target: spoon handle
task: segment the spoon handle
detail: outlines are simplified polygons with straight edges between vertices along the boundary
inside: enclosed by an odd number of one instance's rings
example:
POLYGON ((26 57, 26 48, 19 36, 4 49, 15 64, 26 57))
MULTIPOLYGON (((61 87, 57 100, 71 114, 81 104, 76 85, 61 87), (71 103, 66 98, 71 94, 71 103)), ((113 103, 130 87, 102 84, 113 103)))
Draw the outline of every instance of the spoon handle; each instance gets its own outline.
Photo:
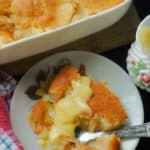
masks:
POLYGON ((108 132, 101 132, 103 131, 93 133, 89 132, 80 131, 77 136, 78 141, 85 144, 86 143, 99 137, 106 134, 111 134, 113 133, 117 135, 118 137, 123 138, 130 138, 145 137, 150 137, 150 122, 146 123, 145 123, 141 125, 138 125, 126 127, 122 129, 116 131, 108 132))
POLYGON ((130 138, 135 137, 150 137, 150 122, 140 125, 130 126, 119 130, 114 132, 116 134, 120 137, 132 137, 130 138))

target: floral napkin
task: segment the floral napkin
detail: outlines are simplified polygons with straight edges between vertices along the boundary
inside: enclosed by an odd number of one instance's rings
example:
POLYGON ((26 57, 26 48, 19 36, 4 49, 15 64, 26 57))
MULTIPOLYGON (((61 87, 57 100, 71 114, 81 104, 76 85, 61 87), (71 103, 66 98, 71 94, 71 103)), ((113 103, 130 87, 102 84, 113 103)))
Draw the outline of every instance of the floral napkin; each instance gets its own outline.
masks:
POLYGON ((0 70, 0 150, 23 150, 23 147, 17 138, 15 134, 12 129, 10 121, 9 114, 11 103, 11 98, 14 90, 16 86, 16 82, 10 75, 5 72, 0 70))

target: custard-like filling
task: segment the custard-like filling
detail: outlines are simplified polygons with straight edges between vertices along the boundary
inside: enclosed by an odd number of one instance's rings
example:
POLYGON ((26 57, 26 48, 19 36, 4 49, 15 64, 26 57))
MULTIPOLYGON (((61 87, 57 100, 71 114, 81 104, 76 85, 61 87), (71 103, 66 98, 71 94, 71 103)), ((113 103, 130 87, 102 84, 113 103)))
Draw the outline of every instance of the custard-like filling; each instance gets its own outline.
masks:
POLYGON ((77 127, 78 123, 78 119, 79 115, 83 112, 91 113, 91 110, 87 103, 88 99, 91 97, 92 93, 92 91, 90 87, 90 79, 86 77, 79 77, 79 79, 77 80, 73 80, 71 83, 72 90, 69 91, 64 98, 62 98, 59 102, 54 105, 55 113, 54 124, 51 130, 50 129, 49 137, 50 141, 54 141, 57 138, 62 135, 68 136, 74 138, 75 136, 75 128, 77 127))

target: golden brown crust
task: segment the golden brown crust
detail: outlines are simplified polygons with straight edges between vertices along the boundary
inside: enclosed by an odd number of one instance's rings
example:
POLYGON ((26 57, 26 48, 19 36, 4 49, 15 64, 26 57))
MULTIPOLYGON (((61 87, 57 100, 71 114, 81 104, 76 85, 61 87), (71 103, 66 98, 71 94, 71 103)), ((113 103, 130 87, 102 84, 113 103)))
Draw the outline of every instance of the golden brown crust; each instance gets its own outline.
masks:
MULTIPOLYGON (((4 28, 13 33, 13 39, 16 40, 29 36, 50 30, 70 23, 74 21, 88 16, 97 13, 101 11, 115 6, 124 1, 125 0, 70 0, 0 0, 0 18, 5 17, 3 16, 7 17, 5 22, 2 27, 2 25, 0 22, 0 30, 4 29, 4 28), (10 24, 6 23, 8 22, 7 20, 11 21, 13 27, 10 28, 10 24)), ((2 34, 1 33, 0 37, 4 35, 2 34)), ((5 36, 2 38, 6 38, 5 36)), ((1 44, 5 44, 5 41, 4 43, 1 44)))
POLYGON ((87 0, 89 1, 85 0, 81 0, 81 4, 83 5, 85 9, 87 9, 89 15, 91 15, 97 13, 97 12, 102 11, 106 9, 110 8, 121 3, 122 2, 124 1, 122 0, 112 0, 114 1, 110 0, 87 0))
POLYGON ((78 69, 74 67, 70 66, 66 66, 60 69, 60 70, 53 80, 50 86, 49 91, 49 92, 52 97, 52 99, 56 102, 65 95, 65 93, 70 86, 71 85, 71 81, 75 79, 79 76, 78 69))
POLYGON ((54 148, 54 150, 97 150, 94 148, 90 147, 86 145, 84 145, 76 141, 76 140, 66 136, 62 136, 57 139, 57 143, 59 143, 59 147, 58 145, 55 145, 54 148), (56 146, 56 149, 55 147, 56 146))
POLYGON ((49 107, 51 107, 51 112, 52 110, 51 104, 48 104, 44 102, 39 100, 39 101, 34 104, 31 112, 29 115, 29 122, 33 131, 37 134, 39 135, 41 133, 45 130, 49 131, 50 126, 53 124, 53 121, 52 117, 49 116, 49 107))
POLYGON ((11 1, 9 0, 0 0, 0 15, 6 15, 6 17, 9 13, 9 7, 10 9, 11 1))
POLYGON ((80 127, 92 131, 104 130, 104 131, 108 130, 112 130, 118 128, 123 125, 124 122, 127 118, 127 114, 124 109, 119 99, 114 93, 110 91, 105 83, 96 83, 93 81, 91 85, 91 87, 93 91, 93 95, 89 101, 88 102, 89 105, 92 110, 93 115, 85 114, 80 115, 80 127))
POLYGON ((93 140, 90 144, 89 142, 89 145, 94 147, 95 148, 97 149, 95 150, 120 150, 120 140, 116 135, 112 134, 113 135, 104 135, 98 138, 94 141, 93 140))
POLYGON ((100 137, 95 140, 90 142, 86 145, 80 143, 74 139, 68 138, 70 137, 63 136, 59 137, 57 141, 58 144, 59 142, 59 147, 58 145, 53 147, 54 150, 119 150, 120 148, 120 140, 116 135, 112 134, 113 135, 104 135, 100 137))
POLYGON ((107 118, 111 121, 117 121, 115 120, 121 121, 128 117, 118 97, 111 91, 110 91, 105 83, 96 83, 92 82, 91 87, 93 91, 93 95, 91 99, 90 99, 88 103, 91 108, 94 114, 95 113, 99 113, 103 116, 107 118))
POLYGON ((7 30, 3 29, 4 30, 0 30, 0 46, 4 44, 5 42, 5 44, 8 43, 9 43, 14 41, 13 36, 13 34, 7 30))
POLYGON ((29 25, 26 27, 39 26, 45 26, 51 22, 54 18, 54 16, 56 12, 57 0, 13 0, 11 6, 11 11, 16 18, 16 23, 19 22, 21 23, 23 20, 22 16, 23 17, 27 18, 28 22, 25 23, 29 25))

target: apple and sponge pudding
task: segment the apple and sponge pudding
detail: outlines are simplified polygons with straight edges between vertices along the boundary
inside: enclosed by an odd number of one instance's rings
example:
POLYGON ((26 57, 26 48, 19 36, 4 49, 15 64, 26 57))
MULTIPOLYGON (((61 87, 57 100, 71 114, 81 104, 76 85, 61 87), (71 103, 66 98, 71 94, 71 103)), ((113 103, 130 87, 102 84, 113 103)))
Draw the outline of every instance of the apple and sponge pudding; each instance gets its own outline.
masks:
POLYGON ((81 75, 80 70, 72 66, 63 66, 54 77, 51 82, 48 92, 50 97, 48 101, 43 98, 39 99, 33 106, 31 111, 29 114, 29 122, 33 131, 39 138, 39 142, 40 146, 45 148, 48 150, 119 150, 121 141, 116 135, 104 135, 94 141, 90 142, 86 145, 79 143, 75 138, 75 129, 78 127, 92 132, 97 131, 108 131, 116 129, 122 126, 127 118, 127 114, 120 101, 119 97, 114 94, 108 87, 107 83, 101 82, 96 82, 86 75, 81 75))

